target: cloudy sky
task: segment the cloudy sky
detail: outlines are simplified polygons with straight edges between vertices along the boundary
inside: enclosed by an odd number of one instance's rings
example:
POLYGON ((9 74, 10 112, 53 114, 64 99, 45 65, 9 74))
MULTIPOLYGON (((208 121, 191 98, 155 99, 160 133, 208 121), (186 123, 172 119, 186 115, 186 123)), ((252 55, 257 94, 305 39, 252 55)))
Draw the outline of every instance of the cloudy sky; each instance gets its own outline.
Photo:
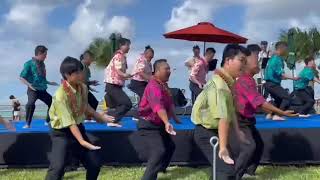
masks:
MULTIPOLYGON (((132 39, 132 49, 128 56, 130 68, 139 54, 143 51, 145 45, 151 45, 155 50, 155 58, 167 58, 172 67, 177 69, 171 74, 170 87, 188 88, 187 72, 183 65, 183 61, 192 55, 191 47, 198 42, 192 42, 163 39, 162 33, 197 24, 202 21, 209 21, 220 27, 239 34, 248 38, 250 43, 255 43, 265 40, 272 42, 277 40, 280 30, 298 26, 304 29, 320 25, 320 0, 311 0, 307 2, 303 0, 287 0, 276 1, 270 0, 166 0, 70 0, 2 0, 0 4, 0 97, 0 104, 7 103, 9 95, 14 94, 25 102, 26 98, 26 87, 19 82, 18 78, 24 63, 33 56, 35 45, 44 44, 49 48, 47 62, 47 78, 51 81, 60 82, 59 65, 66 55, 78 57, 81 53, 95 37, 108 37, 111 32, 118 32, 132 39)), ((102 81, 104 76, 102 70, 92 67, 93 78, 102 81)), ((208 44, 218 49, 217 58, 221 60, 221 51, 224 45, 208 44)), ((102 99, 104 87, 102 85, 96 88, 101 92, 97 94, 98 99, 102 99)), ((56 87, 50 87, 49 92, 54 93, 56 87)))

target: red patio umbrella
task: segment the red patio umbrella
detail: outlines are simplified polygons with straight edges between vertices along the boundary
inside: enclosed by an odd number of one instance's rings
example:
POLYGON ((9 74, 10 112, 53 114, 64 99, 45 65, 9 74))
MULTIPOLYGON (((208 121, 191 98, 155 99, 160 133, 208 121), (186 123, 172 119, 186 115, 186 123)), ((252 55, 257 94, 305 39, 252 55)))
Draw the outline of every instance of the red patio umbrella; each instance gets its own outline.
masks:
POLYGON ((247 39, 243 37, 238 35, 219 28, 214 26, 212 23, 206 22, 201 22, 196 25, 171 32, 164 34, 164 38, 179 39, 191 41, 199 41, 204 42, 204 47, 206 42, 229 43, 246 43, 247 39))

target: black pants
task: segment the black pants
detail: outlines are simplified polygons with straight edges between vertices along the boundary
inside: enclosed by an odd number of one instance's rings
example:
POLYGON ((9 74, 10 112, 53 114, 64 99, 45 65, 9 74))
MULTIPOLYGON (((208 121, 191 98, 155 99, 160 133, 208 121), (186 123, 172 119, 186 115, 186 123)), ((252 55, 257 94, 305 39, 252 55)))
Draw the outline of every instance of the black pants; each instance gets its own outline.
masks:
MULTIPOLYGON (((236 160, 235 169, 237 173, 237 180, 241 180, 241 179, 245 172, 251 175, 254 175, 263 154, 264 144, 260 134, 258 130, 256 129, 255 124, 246 124, 239 122, 240 127, 241 131, 243 131, 247 140, 251 143, 250 144, 240 143, 239 153, 236 160)), ((255 119, 251 120, 255 122, 255 119)))
POLYGON ((282 110, 287 110, 289 107, 291 103, 291 98, 289 94, 281 85, 268 81, 267 81, 264 86, 265 86, 265 90, 270 94, 273 99, 274 97, 275 103, 278 105, 276 106, 282 110))
POLYGON ((193 105, 197 97, 202 91, 201 87, 200 89, 199 86, 197 84, 191 81, 190 82, 189 86, 191 93, 192 103, 193 105))
MULTIPOLYGON (((213 163, 213 148, 210 143, 210 138, 214 136, 218 136, 218 134, 217 130, 207 129, 200 125, 197 125, 194 130, 194 140, 195 144, 199 147, 200 150, 204 155, 207 160, 211 165, 212 167, 213 163)), ((230 165, 226 164, 223 160, 218 157, 218 154, 219 148, 217 148, 216 161, 216 169, 217 175, 216 173, 217 180, 234 180, 236 177, 236 173, 234 167, 234 165, 230 165)), ((231 158, 235 160, 233 157, 233 150, 231 146, 227 148, 231 157, 231 158)), ((212 174, 212 169, 210 169, 210 170, 212 174)))
POLYGON ((88 94, 88 103, 94 110, 98 110, 97 109, 99 102, 98 101, 92 93, 92 92, 89 91, 88 94))
MULTIPOLYGON (((52 147, 49 160, 50 160, 50 165, 46 176, 46 180, 59 180, 63 179, 65 168, 66 162, 69 154, 67 152, 68 150, 72 150, 72 153, 78 157, 86 169, 87 170, 86 179, 89 180, 97 180, 100 171, 101 163, 99 154, 99 150, 91 151, 81 146, 74 137, 71 133, 69 128, 64 128, 66 129, 56 130, 52 129, 51 134, 50 133, 52 143, 52 147)), ((84 139, 90 142, 88 138, 85 133, 84 125, 78 125, 81 133, 84 139)))
POLYGON ((156 180, 158 172, 166 170, 170 163, 173 154, 175 149, 175 145, 172 139, 170 134, 165 131, 164 126, 159 126, 153 125, 151 122, 141 119, 138 122, 138 132, 140 135, 141 141, 145 142, 146 148, 148 151, 148 159, 146 169, 142 178, 142 180, 156 180))
POLYGON ((296 94, 303 103, 302 107, 299 109, 299 113, 302 114, 308 114, 308 113, 312 108, 315 102, 314 98, 313 98, 312 94, 310 94, 304 89, 300 90, 298 90, 297 89, 296 94))
POLYGON ((110 101, 112 102, 112 106, 110 106, 115 108, 115 111, 112 111, 109 113, 108 114, 114 117, 115 117, 115 122, 119 122, 120 121, 122 117, 124 117, 127 112, 132 108, 132 103, 130 99, 127 94, 123 91, 122 86, 106 83, 106 102, 110 101))
POLYGON ((140 100, 142 98, 144 91, 148 83, 144 81, 141 81, 131 80, 130 84, 129 84, 128 88, 139 96, 140 100))
MULTIPOLYGON (((52 102, 52 97, 46 90, 40 91, 41 90, 34 91, 29 88, 28 87, 27 93, 28 97, 28 101, 25 108, 26 110, 26 121, 28 125, 30 125, 32 121, 32 119, 35 109, 35 102, 39 99, 45 103, 48 107, 48 112, 52 102)), ((46 121, 49 122, 50 120, 49 114, 47 113, 47 116, 46 121)))

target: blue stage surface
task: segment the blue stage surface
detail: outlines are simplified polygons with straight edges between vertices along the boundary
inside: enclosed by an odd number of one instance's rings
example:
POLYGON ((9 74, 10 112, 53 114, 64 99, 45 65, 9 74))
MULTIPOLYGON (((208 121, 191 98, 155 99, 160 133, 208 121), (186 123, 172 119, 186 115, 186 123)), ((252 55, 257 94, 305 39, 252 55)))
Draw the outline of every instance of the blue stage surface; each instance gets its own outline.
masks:
MULTIPOLYGON (((257 115, 257 125, 258 129, 262 129, 293 128, 320 128, 320 115, 313 115, 308 118, 288 118, 284 121, 274 121, 265 119, 265 115, 257 115)), ((136 121, 133 121, 131 117, 126 117, 121 120, 123 126, 122 128, 108 127, 104 124, 101 124, 93 122, 89 122, 85 123, 86 130, 89 131, 136 131, 136 121)), ((16 128, 16 132, 11 132, 7 130, 1 125, 0 128, 0 134, 7 133, 44 133, 49 131, 49 127, 44 125, 45 121, 43 120, 33 120, 32 124, 32 128, 28 129, 21 128, 25 125, 25 121, 16 122, 15 124, 16 128)), ((194 126, 190 119, 190 116, 181 116, 182 124, 177 124, 173 123, 176 130, 193 130, 194 126)))

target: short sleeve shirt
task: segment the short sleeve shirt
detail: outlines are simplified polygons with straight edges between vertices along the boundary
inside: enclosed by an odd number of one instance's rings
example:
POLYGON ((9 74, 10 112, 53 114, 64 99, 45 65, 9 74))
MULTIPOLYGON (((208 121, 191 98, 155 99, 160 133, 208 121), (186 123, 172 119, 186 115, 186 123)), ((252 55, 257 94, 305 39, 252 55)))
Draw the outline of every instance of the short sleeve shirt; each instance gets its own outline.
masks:
POLYGON ((255 115, 257 108, 261 106, 265 101, 264 97, 257 91, 257 88, 256 83, 253 77, 247 74, 242 74, 237 80, 234 86, 234 93, 235 101, 238 113, 247 118, 251 118, 255 115))
POLYGON ((281 84, 282 78, 283 73, 284 75, 284 63, 282 57, 281 57, 277 55, 273 55, 269 61, 268 62, 267 66, 265 70, 265 79, 266 81, 270 81, 277 84, 281 84))
POLYGON ((145 54, 141 54, 141 55, 136 62, 134 66, 132 74, 134 75, 132 79, 138 81, 143 81, 147 82, 147 80, 142 77, 141 74, 142 73, 144 73, 150 76, 152 75, 152 64, 146 60, 146 59, 144 55, 145 54))
MULTIPOLYGON (((231 125, 236 119, 236 115, 234 102, 233 97, 231 90, 225 81, 218 75, 214 74, 212 78, 208 81, 203 90, 199 95, 196 100, 193 106, 192 111, 191 118, 192 122, 196 125, 201 125, 208 129, 218 129, 218 124, 221 119, 227 120, 231 125)), ((227 77, 229 82, 233 83, 235 81, 226 72, 222 71, 223 74, 227 77)))
POLYGON ((208 64, 202 57, 200 60, 199 58, 193 66, 192 65, 190 76, 190 80, 191 78, 192 77, 193 77, 197 79, 201 84, 206 84, 206 76, 208 72, 208 64))
POLYGON ((305 67, 299 74, 299 78, 301 79, 294 81, 294 89, 297 90, 305 89, 308 85, 310 81, 312 81, 315 77, 315 75, 313 69, 308 67, 305 67))
POLYGON ((117 51, 114 56, 111 60, 107 67, 105 69, 105 77, 104 82, 121 86, 123 86, 125 82, 125 79, 121 76, 118 74, 117 70, 119 70, 125 73, 127 69, 127 62, 126 57, 123 52, 119 51, 117 51))
POLYGON ((166 110, 166 111, 169 116, 170 109, 173 105, 173 101, 172 98, 164 88, 163 86, 159 84, 156 80, 152 78, 149 82, 145 89, 143 96, 139 105, 139 115, 144 119, 151 122, 156 125, 163 125, 163 122, 157 113, 160 110, 166 110))
POLYGON ((24 78, 25 79, 37 90, 46 90, 48 82, 46 78, 46 71, 45 64, 34 59, 31 59, 24 64, 24 67, 21 73, 20 72, 20 77, 24 78))
MULTIPOLYGON (((68 96, 63 87, 63 85, 61 85, 57 90, 53 98, 52 104, 49 111, 50 119, 51 117, 50 123, 53 129, 63 129, 75 124, 82 124, 85 119, 85 114, 79 115, 80 116, 75 116, 72 112, 69 102, 68 96)), ((69 87, 71 87, 72 93, 74 93, 76 97, 77 103, 77 107, 80 108, 82 103, 88 104, 87 103, 87 91, 88 92, 87 88, 83 83, 82 88, 84 89, 83 91, 83 95, 81 95, 81 94, 69 85, 69 87), (85 99, 81 96, 86 96, 85 99), (83 98, 86 101, 84 102, 83 103, 83 98)))

